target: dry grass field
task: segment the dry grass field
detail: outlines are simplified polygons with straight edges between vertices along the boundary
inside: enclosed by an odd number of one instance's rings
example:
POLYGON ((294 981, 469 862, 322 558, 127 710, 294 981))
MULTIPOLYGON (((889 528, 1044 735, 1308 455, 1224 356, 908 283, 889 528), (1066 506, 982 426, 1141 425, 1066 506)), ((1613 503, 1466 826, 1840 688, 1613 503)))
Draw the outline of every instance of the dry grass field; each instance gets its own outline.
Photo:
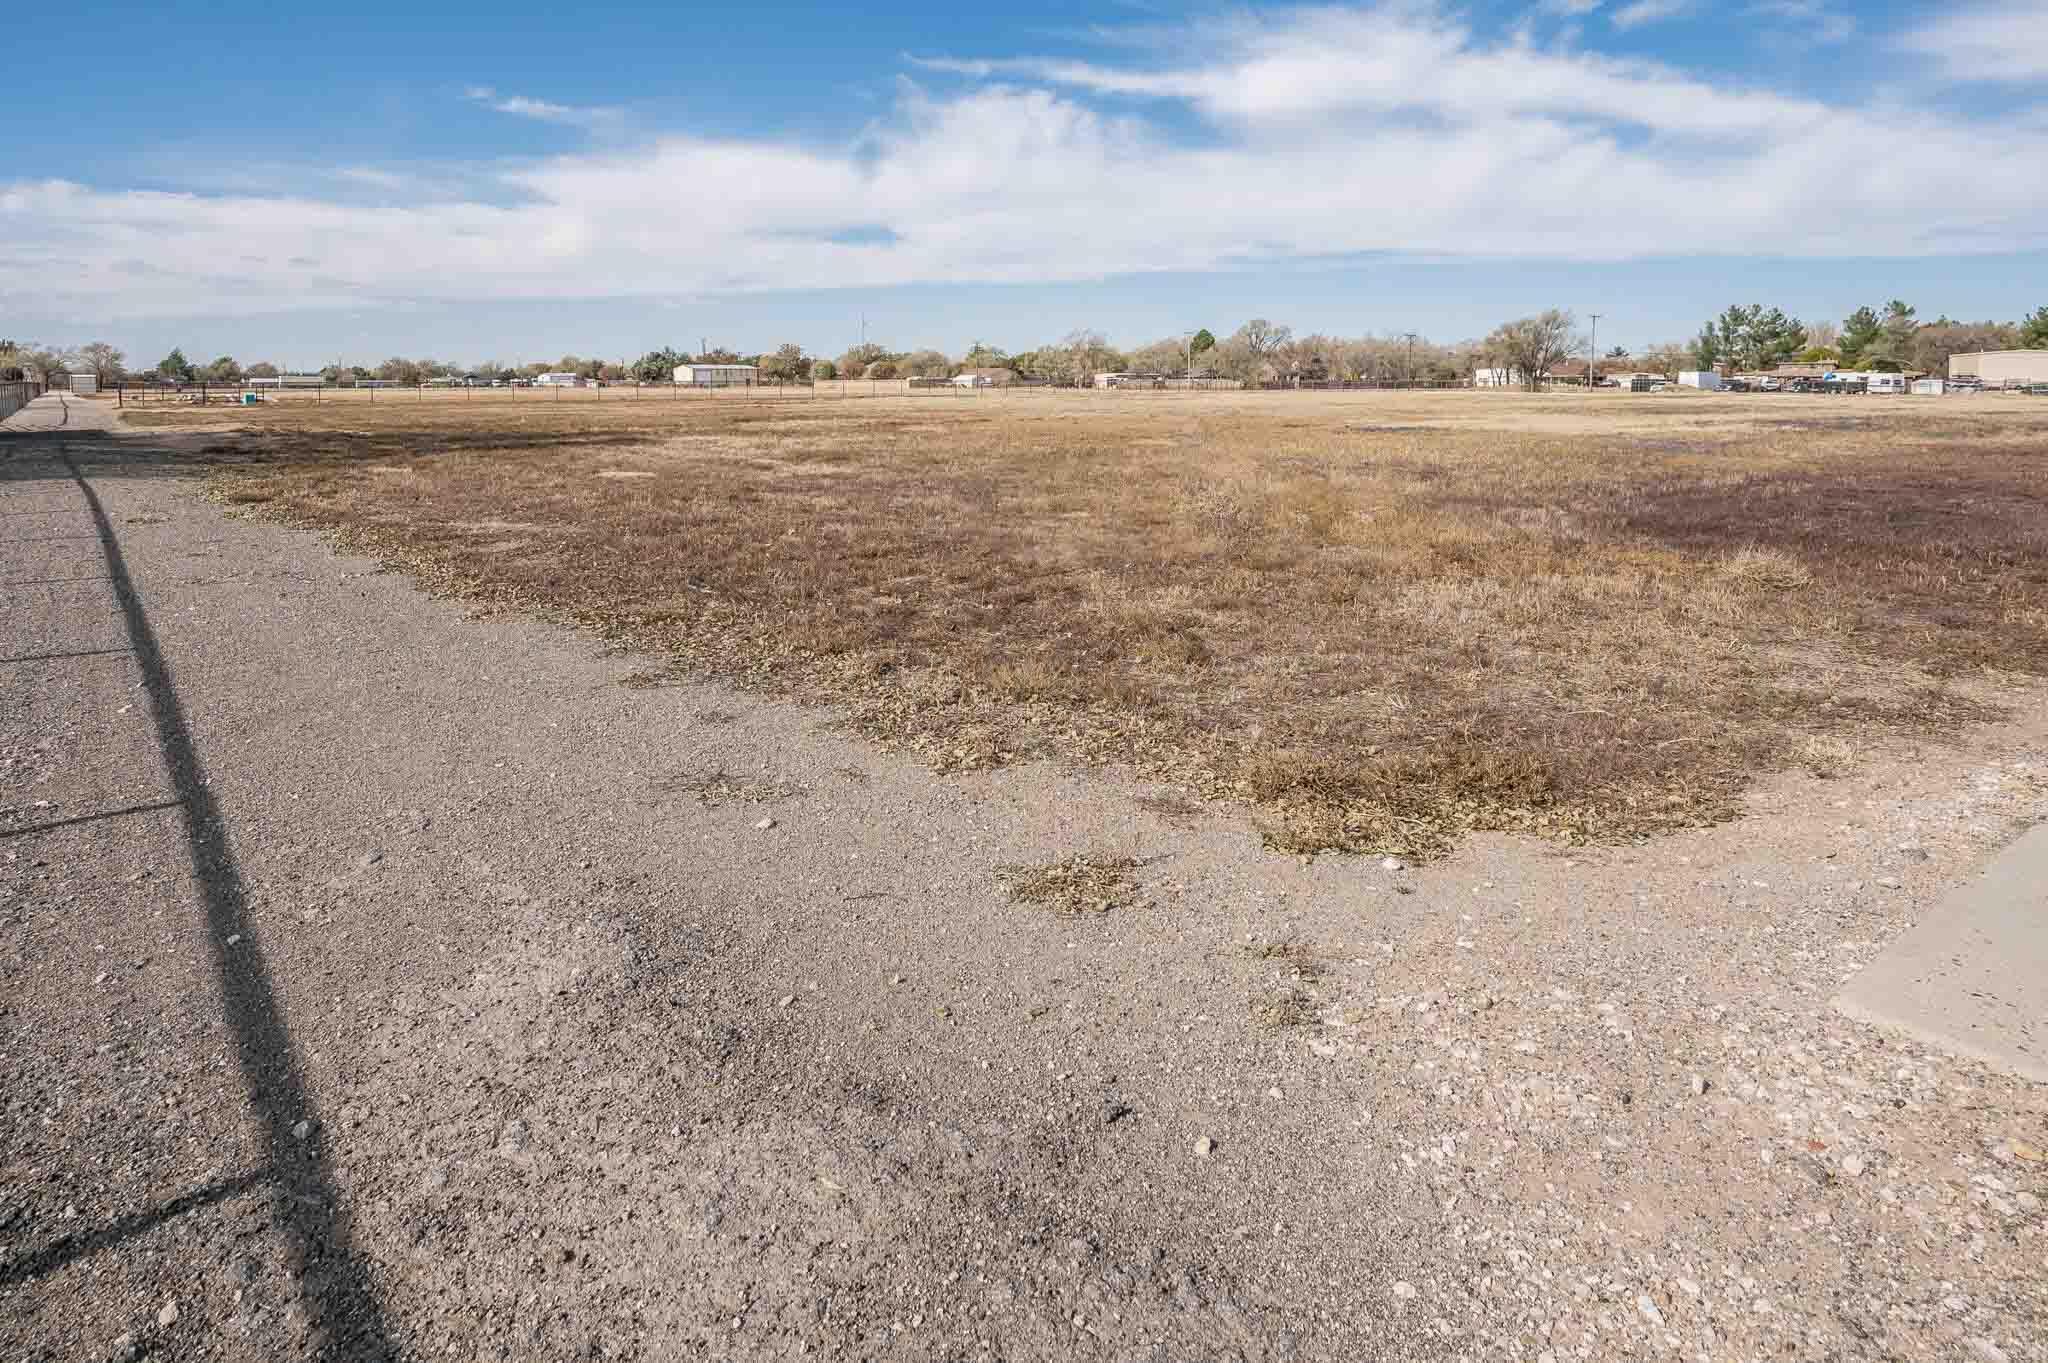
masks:
POLYGON ((1022 394, 856 401, 473 401, 279 403, 246 410, 137 410, 129 424, 179 429, 226 501, 332 534, 462 599, 570 619, 618 644, 671 657, 677 670, 839 706, 860 729, 956 770, 1033 756, 1121 765, 1202 796, 1252 802, 1277 846, 1435 855, 1468 828, 1612 839, 1722 817, 1756 773, 1797 763, 1829 775, 1887 733, 1941 734, 1996 714, 2048 670, 2048 403, 2020 398, 1862 399, 1765 395, 1265 394, 1022 394))

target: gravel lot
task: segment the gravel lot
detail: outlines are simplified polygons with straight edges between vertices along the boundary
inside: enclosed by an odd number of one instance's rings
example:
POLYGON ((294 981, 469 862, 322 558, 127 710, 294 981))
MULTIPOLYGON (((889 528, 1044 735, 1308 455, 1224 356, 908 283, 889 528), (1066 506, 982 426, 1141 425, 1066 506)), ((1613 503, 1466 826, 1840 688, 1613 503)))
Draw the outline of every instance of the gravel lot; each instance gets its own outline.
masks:
POLYGON ((1887 1037, 1827 1010, 1838 983, 2048 807, 2048 709, 2037 692, 1996 696, 2025 718, 1956 745, 1871 752, 1838 780, 1786 776, 1759 787, 1743 820, 1638 846, 1571 849, 1494 836, 1427 867, 1266 852, 1248 823, 1156 788, 1041 765, 949 779, 836 731, 831 715, 696 686, 622 687, 645 663, 527 620, 471 617, 304 535, 231 519, 155 468, 133 435, 0 436, 0 698, 0 1358, 561 1358, 1160 1359, 2048 1359, 2048 1090, 1887 1037), (1129 902, 1072 917, 1010 898, 999 870, 1079 854, 1134 860, 1129 902))

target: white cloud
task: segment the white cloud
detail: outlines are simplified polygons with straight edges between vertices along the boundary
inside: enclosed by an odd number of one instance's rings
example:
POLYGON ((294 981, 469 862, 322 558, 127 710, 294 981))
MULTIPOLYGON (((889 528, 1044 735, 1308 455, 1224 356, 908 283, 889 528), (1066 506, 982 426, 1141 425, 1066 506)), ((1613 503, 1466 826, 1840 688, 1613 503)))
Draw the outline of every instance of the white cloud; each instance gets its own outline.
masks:
POLYGON ((500 113, 546 122, 589 128, 611 126, 623 117, 623 110, 605 106, 572 106, 515 95, 502 95, 489 86, 470 86, 464 92, 466 98, 500 113))
POLYGON ((1782 22, 1783 27, 1774 27, 1766 31, 1766 36, 1774 40, 1783 37, 1803 38, 1826 43, 1844 42, 1857 32, 1857 20, 1835 0, 1755 0, 1746 11, 1749 16, 1782 22))
POLYGON ((1609 15, 1610 21, 1617 29, 1627 30, 1646 24, 1659 22, 1685 14, 1692 8, 1692 0, 1634 0, 1609 15))
POLYGON ((1905 35, 1898 45, 1905 50, 1932 59, 1941 74, 1954 80, 2021 82, 2048 79, 2048 0, 2014 0, 2010 3, 1984 4, 1953 10, 1931 10, 1926 25, 1905 35))
POLYGON ((2048 128, 2003 124, 1995 140, 1964 119, 1919 120, 1717 83, 1662 65, 1480 36, 1434 10, 1303 10, 1280 23, 1240 24, 1162 65, 1135 49, 1129 65, 948 62, 972 83, 943 95, 908 87, 891 114, 843 147, 685 137, 473 171, 470 178, 350 176, 392 191, 381 195, 123 192, 49 180, 0 186, 0 300, 47 315, 215 314, 430 299, 654 297, 778 289, 958 282, 1035 282, 1372 252, 1436 256, 1607 259, 1655 254, 1897 255, 2048 248, 2048 128), (1863 157, 1843 149, 1892 143, 1911 124, 1911 154, 1863 157))

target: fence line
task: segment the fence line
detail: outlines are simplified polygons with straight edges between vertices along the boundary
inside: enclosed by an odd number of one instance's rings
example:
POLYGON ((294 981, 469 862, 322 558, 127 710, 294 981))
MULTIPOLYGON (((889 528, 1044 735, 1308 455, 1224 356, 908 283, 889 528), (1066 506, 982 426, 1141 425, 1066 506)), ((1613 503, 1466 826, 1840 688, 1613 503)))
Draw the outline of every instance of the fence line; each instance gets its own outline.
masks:
POLYGON ((802 401, 824 396, 873 397, 880 396, 971 397, 996 391, 948 384, 906 386, 895 380, 828 381, 829 393, 814 384, 695 384, 623 381, 589 386, 547 385, 505 386, 435 384, 401 385, 389 382, 336 385, 195 382, 173 383, 125 381, 108 386, 120 406, 179 403, 190 405, 253 405, 260 402, 353 400, 366 402, 467 401, 491 399, 530 402, 650 400, 655 401, 703 400, 802 401))
POLYGON ((30 380, 0 381, 0 420, 5 420, 37 397, 48 391, 46 383, 30 380))

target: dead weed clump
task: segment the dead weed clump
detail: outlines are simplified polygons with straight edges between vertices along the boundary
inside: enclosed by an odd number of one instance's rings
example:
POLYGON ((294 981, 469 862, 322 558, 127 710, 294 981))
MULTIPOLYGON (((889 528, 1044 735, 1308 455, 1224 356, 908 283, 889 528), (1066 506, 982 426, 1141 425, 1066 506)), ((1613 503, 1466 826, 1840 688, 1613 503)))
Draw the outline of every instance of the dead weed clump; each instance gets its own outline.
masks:
POLYGON ((659 793, 689 795, 707 809, 733 803, 766 804, 790 800, 805 793, 803 786, 764 775, 745 776, 729 773, 722 766, 700 771, 675 773, 652 778, 649 785, 659 793))
POLYGON ((1951 732, 1990 711, 1968 692, 1974 680, 2048 677, 2048 412, 2019 405, 1892 407, 1846 424, 1818 397, 1760 405, 1450 394, 1195 395, 1140 403, 1087 394, 1015 395, 972 402, 522 402, 278 405, 246 413, 234 451, 201 456, 219 496, 256 514, 322 530, 479 609, 534 612, 674 661, 672 672, 837 706, 853 729, 949 771, 983 770, 1032 755, 1124 766, 1200 797, 1251 803, 1276 847, 1438 856, 1470 830, 1499 829, 1569 840, 1632 838, 1729 815, 1756 773, 1806 762, 1802 742, 1951 732))
POLYGON ((998 868, 998 876, 1007 887, 1012 902, 1043 906, 1062 916, 1099 915, 1137 903, 1137 885, 1132 873, 1139 863, 1132 859, 1079 854, 1038 866, 1009 865, 998 868))

